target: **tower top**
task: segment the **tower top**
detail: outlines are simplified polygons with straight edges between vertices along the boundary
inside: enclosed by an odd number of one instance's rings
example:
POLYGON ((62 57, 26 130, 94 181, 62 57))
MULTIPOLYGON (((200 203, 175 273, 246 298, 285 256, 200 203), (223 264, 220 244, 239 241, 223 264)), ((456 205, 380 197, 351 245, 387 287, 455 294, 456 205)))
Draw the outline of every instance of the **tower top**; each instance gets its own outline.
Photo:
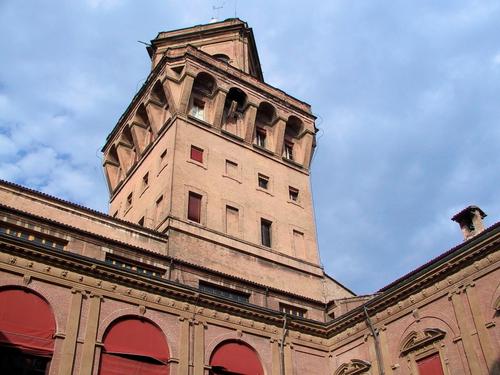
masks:
POLYGON ((248 27, 247 23, 237 18, 231 18, 223 21, 206 24, 159 33, 156 38, 151 41, 151 47, 148 47, 148 52, 152 60, 152 67, 154 68, 168 48, 171 49, 183 47, 187 45, 191 45, 255 77, 263 82, 263 75, 252 29, 248 27))

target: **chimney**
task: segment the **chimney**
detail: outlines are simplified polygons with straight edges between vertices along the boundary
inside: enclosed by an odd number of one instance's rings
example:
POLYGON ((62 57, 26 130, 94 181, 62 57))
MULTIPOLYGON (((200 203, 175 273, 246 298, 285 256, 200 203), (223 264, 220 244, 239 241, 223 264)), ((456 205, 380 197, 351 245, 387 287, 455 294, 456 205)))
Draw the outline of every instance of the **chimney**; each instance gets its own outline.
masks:
POLYGON ((452 217, 452 220, 458 223, 462 232, 464 236, 464 241, 469 239, 484 231, 483 218, 487 216, 480 208, 474 205, 470 205, 452 217))

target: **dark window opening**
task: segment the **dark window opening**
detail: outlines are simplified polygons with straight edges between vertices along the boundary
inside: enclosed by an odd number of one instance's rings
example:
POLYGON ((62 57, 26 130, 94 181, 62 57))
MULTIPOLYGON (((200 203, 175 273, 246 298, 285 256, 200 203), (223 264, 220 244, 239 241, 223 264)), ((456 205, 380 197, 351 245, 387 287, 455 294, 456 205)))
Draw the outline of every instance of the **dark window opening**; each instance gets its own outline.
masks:
POLYGON ((294 160, 293 149, 293 143, 287 142, 286 142, 284 146, 284 156, 285 158, 293 161, 294 160))
POLYGON ((202 196, 198 194, 191 192, 189 192, 188 207, 188 219, 199 223, 201 222, 201 204, 202 196))
POLYGON ((208 293, 225 298, 226 298, 240 302, 249 303, 249 294, 242 292, 226 288, 211 284, 205 282, 200 280, 199 283, 199 289, 204 292, 208 293))
POLYGON ((292 201, 297 202, 299 198, 299 190, 292 187, 289 187, 289 199, 292 201))
POLYGON ((307 310, 294 306, 283 304, 280 303, 280 311, 289 315, 295 316, 303 318, 305 317, 307 310))
POLYGON ((258 177, 258 186, 263 189, 266 189, 267 191, 269 184, 269 177, 265 176, 261 174, 259 174, 258 177))
POLYGON ((271 228, 272 222, 264 219, 261 219, 261 244, 268 247, 271 247, 271 228))

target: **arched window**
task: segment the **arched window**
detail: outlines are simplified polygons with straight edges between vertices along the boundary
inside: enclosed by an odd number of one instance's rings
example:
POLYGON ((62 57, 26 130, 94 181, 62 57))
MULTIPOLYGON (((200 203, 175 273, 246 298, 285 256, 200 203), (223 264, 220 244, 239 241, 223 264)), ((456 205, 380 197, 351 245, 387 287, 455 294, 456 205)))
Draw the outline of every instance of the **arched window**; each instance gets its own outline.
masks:
POLYGON ((270 148, 272 145, 269 144, 270 136, 269 134, 271 125, 273 124, 276 118, 276 111, 274 107, 270 104, 266 102, 263 102, 259 105, 256 116, 255 130, 254 143, 259 146, 265 148, 270 148))
POLYGON ((247 100, 247 96, 241 89, 233 87, 229 91, 226 97, 224 108, 224 128, 228 131, 239 136, 243 136, 243 125, 242 127, 244 111, 247 100))
POLYGON ((6 289, 0 291, 0 374, 44 374, 47 368, 54 349, 54 336, 56 328, 55 320, 51 309, 48 303, 36 294, 24 289, 6 289))
POLYGON ((207 73, 203 72, 198 74, 193 83, 193 87, 190 101, 190 105, 189 114, 194 117, 198 119, 206 121, 207 119, 207 113, 209 109, 209 105, 215 89, 215 79, 207 73))
POLYGON ((147 320, 134 317, 128 317, 114 322, 108 329, 103 339, 104 347, 101 357, 99 375, 137 374, 146 375, 168 375, 169 369, 167 362, 169 358, 169 353, 166 338, 162 332, 158 327, 147 320))
POLYGON ((287 159, 292 160, 296 160, 296 151, 295 146, 297 138, 301 134, 303 126, 302 122, 298 117, 291 115, 286 123, 284 144, 283 151, 283 156, 287 159))
POLYGON ((236 374, 239 375, 264 375, 264 371, 257 354, 253 348, 241 341, 232 340, 230 341, 226 341, 217 346, 211 356, 210 362, 211 370, 211 374, 216 375, 236 374))

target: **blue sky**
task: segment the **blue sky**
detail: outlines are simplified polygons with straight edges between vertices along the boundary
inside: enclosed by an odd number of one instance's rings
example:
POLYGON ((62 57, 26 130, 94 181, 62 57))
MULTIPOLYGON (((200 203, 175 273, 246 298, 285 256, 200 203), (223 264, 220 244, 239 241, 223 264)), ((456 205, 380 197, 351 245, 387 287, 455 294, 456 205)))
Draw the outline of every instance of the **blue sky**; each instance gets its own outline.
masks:
MULTIPOLYGON (((320 129, 312 174, 320 250, 326 271, 359 294, 374 291, 462 241, 458 226, 449 218, 468 204, 478 204, 488 215, 485 222, 489 226, 500 219, 500 125, 500 2, 496 1, 278 1, 227 1, 219 12, 220 20, 237 15, 253 28, 266 81, 311 104, 320 129)), ((217 1, 142 1, 108 0, 54 1, 0 0, 0 177, 103 211, 107 211, 107 191, 102 173, 100 149, 106 137, 149 72, 150 64, 144 46, 136 42, 152 40, 158 32, 208 22, 215 12, 211 6, 223 4, 217 1)))

